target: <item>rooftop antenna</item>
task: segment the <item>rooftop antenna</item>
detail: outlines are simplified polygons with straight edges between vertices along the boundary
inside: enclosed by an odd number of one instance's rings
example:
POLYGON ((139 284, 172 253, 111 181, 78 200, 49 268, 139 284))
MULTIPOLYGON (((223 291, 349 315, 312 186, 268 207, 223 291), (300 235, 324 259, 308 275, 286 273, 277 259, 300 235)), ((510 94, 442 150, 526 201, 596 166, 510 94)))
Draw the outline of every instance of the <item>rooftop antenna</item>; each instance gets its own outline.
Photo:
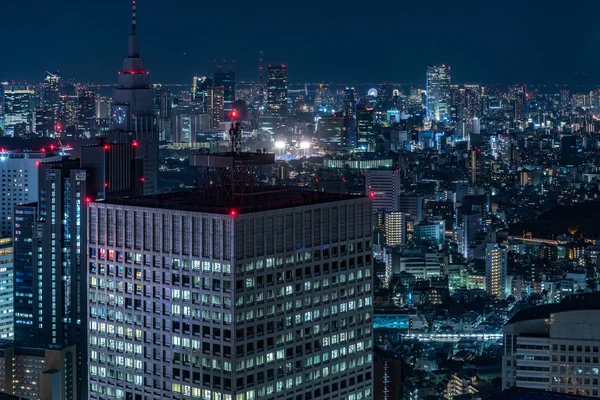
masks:
POLYGON ((136 0, 132 0, 132 34, 135 35, 136 35, 136 0))
POLYGON ((264 98, 263 76, 264 75, 263 56, 263 52, 264 51, 260 50, 259 55, 260 55, 259 68, 259 108, 262 107, 264 98))

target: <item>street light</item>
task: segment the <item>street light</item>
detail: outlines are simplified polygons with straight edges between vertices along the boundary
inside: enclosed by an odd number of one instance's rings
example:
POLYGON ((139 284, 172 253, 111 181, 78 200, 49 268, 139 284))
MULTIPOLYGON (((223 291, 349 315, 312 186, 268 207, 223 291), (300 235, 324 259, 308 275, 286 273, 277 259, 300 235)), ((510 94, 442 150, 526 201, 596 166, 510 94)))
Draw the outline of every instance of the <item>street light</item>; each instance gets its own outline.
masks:
POLYGON ((282 150, 285 149, 285 142, 281 141, 277 141, 276 143, 275 141, 275 148, 282 150))
POLYGON ((306 150, 310 148, 310 143, 308 142, 301 142, 300 144, 300 148, 306 150))

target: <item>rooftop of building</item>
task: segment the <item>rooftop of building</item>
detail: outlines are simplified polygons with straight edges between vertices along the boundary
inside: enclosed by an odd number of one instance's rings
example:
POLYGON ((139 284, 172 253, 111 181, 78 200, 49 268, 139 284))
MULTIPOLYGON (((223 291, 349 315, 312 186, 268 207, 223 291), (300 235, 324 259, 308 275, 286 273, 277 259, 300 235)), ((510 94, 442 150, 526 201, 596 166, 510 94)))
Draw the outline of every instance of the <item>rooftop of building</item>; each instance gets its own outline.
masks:
POLYGON ((523 310, 521 310, 506 323, 507 325, 530 320, 543 319, 549 318, 551 314, 568 311, 596 310, 600 310, 600 292, 593 292, 589 293, 583 293, 571 295, 566 297, 559 303, 547 304, 523 310))
POLYGON ((590 397, 554 392, 537 389, 522 388, 512 387, 488 398, 488 400, 552 400, 556 399, 569 400, 579 400, 590 399, 590 397))
POLYGON ((360 196, 288 189, 282 189, 274 187, 240 196, 240 200, 229 201, 206 196, 204 190, 192 190, 148 196, 116 199, 101 202, 107 204, 165 209, 233 215, 243 214, 295 207, 321 204, 339 201, 360 199, 366 197, 360 196))

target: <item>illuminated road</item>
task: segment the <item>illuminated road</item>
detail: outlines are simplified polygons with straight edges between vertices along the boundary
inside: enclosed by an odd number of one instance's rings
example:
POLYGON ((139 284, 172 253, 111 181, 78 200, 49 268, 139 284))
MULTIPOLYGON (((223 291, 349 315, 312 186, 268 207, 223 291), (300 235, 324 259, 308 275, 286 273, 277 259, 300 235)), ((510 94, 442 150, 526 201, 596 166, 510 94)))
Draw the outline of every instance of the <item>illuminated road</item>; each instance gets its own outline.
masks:
POLYGON ((416 339, 420 341, 427 342, 431 341, 440 342, 457 342, 463 339, 475 339, 485 341, 494 341, 501 340, 504 336, 500 334, 466 333, 456 334, 425 333, 410 333, 406 334, 401 334, 402 339, 416 339))

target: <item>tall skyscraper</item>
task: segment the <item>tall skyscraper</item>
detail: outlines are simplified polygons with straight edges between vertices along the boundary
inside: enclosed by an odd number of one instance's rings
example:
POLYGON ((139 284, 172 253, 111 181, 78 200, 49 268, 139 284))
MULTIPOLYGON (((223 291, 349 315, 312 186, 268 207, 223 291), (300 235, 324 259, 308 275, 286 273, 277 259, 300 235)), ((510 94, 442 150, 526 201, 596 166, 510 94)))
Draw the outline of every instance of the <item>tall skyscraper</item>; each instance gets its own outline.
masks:
POLYGON ((211 86, 213 87, 208 88, 208 96, 206 100, 206 105, 207 113, 210 115, 211 125, 212 128, 219 128, 220 123, 224 121, 224 91, 223 87, 211 86))
POLYGON ((444 65, 438 66, 428 66, 426 76, 426 88, 427 96, 426 113, 428 121, 440 121, 449 117, 449 100, 451 78, 450 73, 450 66, 444 65))
POLYGON ((281 191, 259 196, 247 195, 243 203, 209 200, 203 193, 187 192, 139 198, 91 203, 89 215, 89 338, 90 399, 195 398, 228 400, 251 399, 372 399, 372 310, 371 210, 369 199, 312 192, 281 191))
POLYGON ((144 194, 153 194, 158 192, 158 169, 159 165, 158 144, 158 135, 155 129, 153 91, 150 85, 149 74, 144 67, 144 60, 140 57, 139 44, 139 37, 136 33, 136 4, 134 0, 133 7, 132 33, 129 37, 127 57, 123 60, 123 68, 119 73, 118 87, 114 90, 112 112, 112 128, 109 134, 110 140, 119 143, 125 143, 137 141, 139 145, 138 157, 143 160, 144 194))
POLYGON ((79 160, 67 160, 40 164, 39 202, 15 207, 15 223, 14 234, 15 282, 14 286, 15 302, 15 342, 20 346, 40 347, 51 346, 61 348, 75 345, 77 352, 76 366, 72 369, 73 375, 63 377, 59 384, 77 389, 77 393, 68 398, 87 398, 87 369, 84 361, 87 357, 87 311, 85 306, 87 297, 85 288, 87 279, 86 264, 86 247, 87 205, 91 199, 88 188, 91 178, 85 169, 81 169, 79 160), (80 371, 75 377, 75 371, 80 371))
POLYGON ((60 86, 60 75, 57 71, 53 73, 46 71, 46 75, 45 80, 43 84, 43 89, 42 93, 43 99, 43 107, 45 108, 52 109, 58 115, 59 104, 60 86))
POLYGON ((267 87, 268 91, 267 104, 267 112, 275 116, 279 116, 279 117, 287 115, 288 109, 288 90, 287 69, 286 65, 269 65, 268 70, 268 82, 267 87))
POLYGON ((233 109, 233 105, 235 101, 235 74, 232 70, 230 66, 227 72, 221 71, 221 67, 214 75, 214 85, 223 88, 223 100, 224 120, 229 122, 231 112, 233 109))

